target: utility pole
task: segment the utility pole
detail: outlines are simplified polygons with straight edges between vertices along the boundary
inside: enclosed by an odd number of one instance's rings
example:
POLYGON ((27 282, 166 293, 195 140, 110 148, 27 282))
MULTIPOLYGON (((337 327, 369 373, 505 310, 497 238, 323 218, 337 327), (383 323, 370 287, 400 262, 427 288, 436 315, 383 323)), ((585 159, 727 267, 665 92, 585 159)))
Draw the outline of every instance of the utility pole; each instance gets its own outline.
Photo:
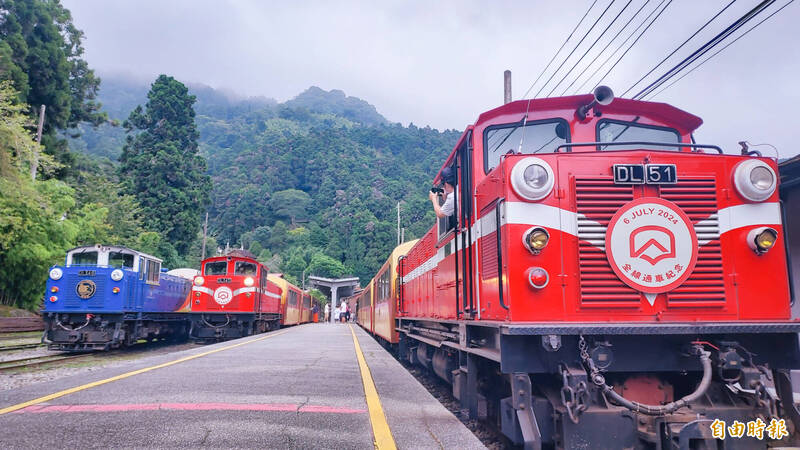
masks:
POLYGON ((512 100, 511 72, 510 70, 509 70, 504 70, 504 104, 510 103, 512 100))
MULTIPOLYGON (((43 126, 45 114, 45 105, 41 105, 40 109, 39 118, 37 129, 37 134, 36 141, 38 145, 41 145, 41 141, 43 130, 43 126)), ((31 166, 31 178, 35 181, 38 168, 38 149, 33 151, 31 166)))
POLYGON ((203 230, 202 252, 202 256, 201 260, 204 260, 206 256, 206 248, 207 234, 208 216, 208 212, 206 212, 204 225, 203 230))
POLYGON ((402 227, 401 232, 401 244, 405 242, 405 236, 404 238, 405 232, 405 227, 402 227))
POLYGON ((397 243, 398 247, 401 243, 401 239, 400 214, 400 202, 398 202, 397 205, 397 243))

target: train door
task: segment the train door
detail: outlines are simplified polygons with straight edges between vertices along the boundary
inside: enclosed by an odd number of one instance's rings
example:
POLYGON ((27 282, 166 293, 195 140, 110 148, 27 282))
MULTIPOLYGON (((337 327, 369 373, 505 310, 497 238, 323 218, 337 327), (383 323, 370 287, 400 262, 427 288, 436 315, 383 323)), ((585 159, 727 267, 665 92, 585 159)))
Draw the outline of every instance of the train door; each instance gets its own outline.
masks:
POLYGON ((456 162, 458 169, 459 184, 457 188, 461 201, 456 205, 457 227, 455 236, 456 260, 455 264, 456 302, 456 317, 471 318, 475 316, 474 286, 475 276, 472 240, 473 206, 472 145, 472 131, 469 131, 464 140, 457 150, 456 157, 456 162))
POLYGON ((267 271, 265 267, 259 264, 258 268, 259 272, 258 285, 255 295, 255 313, 260 314, 263 310, 262 302, 266 299, 267 281, 267 271))

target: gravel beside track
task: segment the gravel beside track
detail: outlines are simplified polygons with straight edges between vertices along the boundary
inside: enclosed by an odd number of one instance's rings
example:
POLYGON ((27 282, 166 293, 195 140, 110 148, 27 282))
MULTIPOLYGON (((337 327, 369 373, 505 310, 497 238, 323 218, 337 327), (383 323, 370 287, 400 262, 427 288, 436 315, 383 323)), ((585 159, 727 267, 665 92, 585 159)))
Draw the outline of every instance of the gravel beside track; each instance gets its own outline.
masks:
POLYGON ((128 365, 143 357, 174 352, 198 347, 201 345, 190 343, 178 343, 157 342, 153 343, 141 343, 127 349, 100 352, 73 354, 49 351, 42 347, 27 350, 0 352, 0 391, 14 389, 33 384, 52 381, 63 377, 81 374, 87 374, 103 368, 128 365), (47 357, 56 359, 51 362, 44 362, 38 365, 15 367, 4 371, 3 367, 14 364, 15 359, 20 361, 24 359, 46 361, 47 357), (66 356, 67 358, 57 359, 66 356))

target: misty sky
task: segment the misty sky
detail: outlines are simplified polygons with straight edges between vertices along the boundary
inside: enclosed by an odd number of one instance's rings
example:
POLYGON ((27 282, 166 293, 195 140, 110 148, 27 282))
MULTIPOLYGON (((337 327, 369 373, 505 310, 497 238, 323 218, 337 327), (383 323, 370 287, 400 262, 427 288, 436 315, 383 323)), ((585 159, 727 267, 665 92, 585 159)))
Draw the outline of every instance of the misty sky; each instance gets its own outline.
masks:
MULTIPOLYGON (((531 1, 448 1, 426 2, 371 1, 139 0, 62 0, 72 12, 75 24, 85 32, 86 59, 98 73, 128 74, 150 80, 162 72, 186 82, 197 82, 249 96, 266 96, 285 102, 313 84, 327 90, 339 89, 370 102, 390 121, 459 129, 475 121, 479 113, 502 104, 502 72, 512 69, 514 99, 520 99, 591 4, 591 0, 531 1)), ((799 29, 800 5, 794 3, 656 98, 700 116, 705 122, 696 135, 698 142, 720 144, 729 152, 737 152, 739 140, 776 145, 782 158, 800 153, 791 112, 800 101, 797 82, 800 65, 799 29)), ((675 0, 603 83, 621 94, 730 1, 675 0)), ((667 63, 653 73, 659 75, 714 36, 759 2, 755 0, 739 0, 667 63)), ((617 22, 554 94, 559 94, 618 30, 648 0, 632 0, 617 22)), ((570 61, 576 60, 628 0, 617 0, 570 61)), ((595 65, 602 61, 661 1, 651 0, 595 65)), ((563 58, 611 0, 600 0, 557 62, 563 58)), ((782 0, 745 26, 743 32, 789 0, 782 0)), ((568 63, 546 88, 547 93, 572 64, 568 63)), ((765 155, 775 155, 770 148, 761 148, 765 155)))

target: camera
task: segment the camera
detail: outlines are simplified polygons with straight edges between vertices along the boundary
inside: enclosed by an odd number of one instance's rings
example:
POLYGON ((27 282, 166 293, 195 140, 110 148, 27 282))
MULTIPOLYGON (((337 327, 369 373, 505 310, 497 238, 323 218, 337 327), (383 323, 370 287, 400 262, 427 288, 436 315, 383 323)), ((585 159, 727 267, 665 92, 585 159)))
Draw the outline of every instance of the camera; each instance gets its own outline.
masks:
POLYGON ((431 188, 430 191, 435 194, 443 193, 444 191, 442 187, 435 186, 431 188))

